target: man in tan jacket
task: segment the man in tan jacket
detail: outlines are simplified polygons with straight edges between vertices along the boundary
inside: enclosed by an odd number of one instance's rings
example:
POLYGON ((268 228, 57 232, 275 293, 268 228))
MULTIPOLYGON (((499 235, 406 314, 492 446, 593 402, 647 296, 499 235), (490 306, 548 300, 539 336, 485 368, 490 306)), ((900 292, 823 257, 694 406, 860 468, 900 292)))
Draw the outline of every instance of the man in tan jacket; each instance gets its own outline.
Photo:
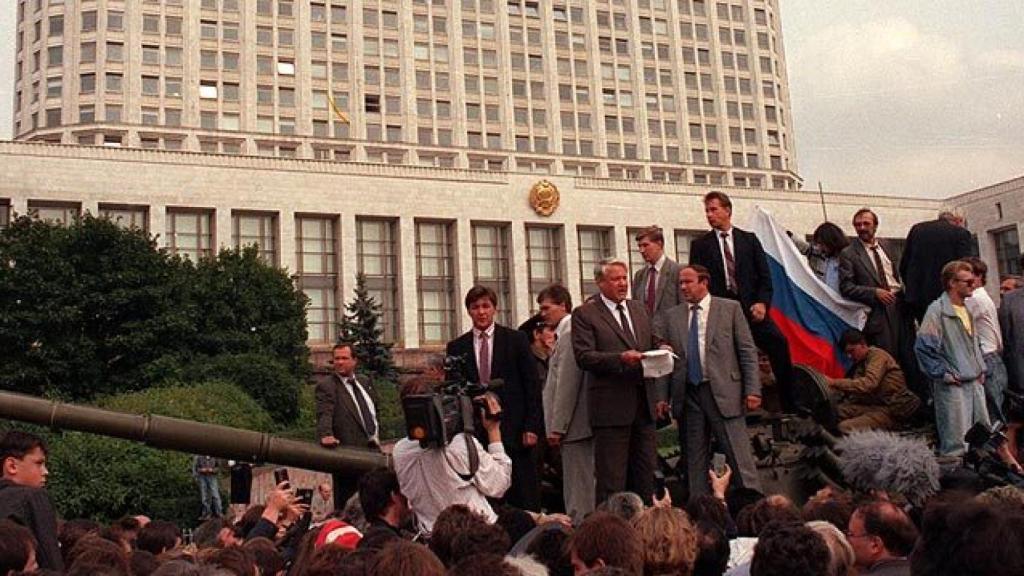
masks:
POLYGON ((844 433, 860 430, 873 429, 892 430, 902 426, 911 418, 920 406, 920 400, 915 394, 907 389, 903 371, 890 354, 883 349, 868 345, 863 332, 851 329, 844 333, 840 341, 846 354, 855 362, 847 374, 847 378, 828 380, 830 388, 839 395, 838 412, 840 420, 839 429, 844 433))

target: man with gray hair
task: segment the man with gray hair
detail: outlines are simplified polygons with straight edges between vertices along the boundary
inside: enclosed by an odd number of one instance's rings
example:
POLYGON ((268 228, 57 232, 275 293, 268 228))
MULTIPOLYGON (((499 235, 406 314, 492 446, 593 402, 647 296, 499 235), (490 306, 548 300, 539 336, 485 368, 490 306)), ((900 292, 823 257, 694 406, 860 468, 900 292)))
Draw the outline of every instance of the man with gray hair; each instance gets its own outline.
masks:
POLYGON ((962 215, 953 211, 942 210, 936 220, 918 223, 913 226, 908 234, 899 266, 899 273, 904 283, 904 301, 916 320, 921 322, 928 306, 942 295, 945 289, 939 281, 943 267, 948 263, 975 254, 971 233, 964 228, 965 220, 962 215))
POLYGON ((620 259, 606 257, 595 268, 595 277, 600 293, 572 313, 571 330, 574 354, 580 368, 591 373, 588 384, 590 419, 593 436, 597 502, 601 502, 612 494, 628 489, 649 502, 653 499, 656 462, 655 440, 656 398, 653 379, 644 378, 641 362, 644 352, 653 349, 653 337, 650 318, 644 305, 639 302, 627 299, 629 284, 628 265, 620 259))

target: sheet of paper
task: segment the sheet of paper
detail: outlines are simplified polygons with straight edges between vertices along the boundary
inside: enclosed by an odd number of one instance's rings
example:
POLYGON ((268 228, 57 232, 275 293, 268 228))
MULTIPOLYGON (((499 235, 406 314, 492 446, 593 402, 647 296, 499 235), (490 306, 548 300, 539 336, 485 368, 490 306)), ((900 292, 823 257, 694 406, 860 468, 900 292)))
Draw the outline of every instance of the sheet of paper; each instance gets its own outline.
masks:
POLYGON ((668 350, 659 350, 647 351, 643 353, 642 365, 643 369, 643 374, 645 378, 655 378, 667 375, 673 372, 674 364, 674 360, 679 356, 668 350))

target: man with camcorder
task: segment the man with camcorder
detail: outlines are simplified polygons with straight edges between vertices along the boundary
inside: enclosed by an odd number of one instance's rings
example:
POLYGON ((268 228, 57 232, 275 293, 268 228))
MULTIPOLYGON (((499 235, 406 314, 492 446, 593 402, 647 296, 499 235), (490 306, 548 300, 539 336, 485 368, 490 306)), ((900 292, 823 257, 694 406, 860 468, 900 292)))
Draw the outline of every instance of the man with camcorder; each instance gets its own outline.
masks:
MULTIPOLYGON (((511 485, 512 463, 503 446, 500 425, 501 407, 495 394, 489 392, 473 399, 473 409, 479 411, 479 418, 473 418, 486 432, 488 444, 486 450, 468 429, 452 438, 442 432, 440 440, 422 426, 431 427, 428 421, 434 418, 434 413, 422 420, 423 412, 416 409, 433 406, 440 408, 441 399, 434 393, 432 380, 420 376, 403 384, 400 390, 409 436, 397 442, 392 451, 394 466, 402 493, 407 499, 422 530, 430 532, 439 513, 453 504, 462 504, 483 515, 492 523, 498 518, 486 498, 501 498, 511 485)), ((436 414, 435 427, 444 418, 444 414, 436 414)))

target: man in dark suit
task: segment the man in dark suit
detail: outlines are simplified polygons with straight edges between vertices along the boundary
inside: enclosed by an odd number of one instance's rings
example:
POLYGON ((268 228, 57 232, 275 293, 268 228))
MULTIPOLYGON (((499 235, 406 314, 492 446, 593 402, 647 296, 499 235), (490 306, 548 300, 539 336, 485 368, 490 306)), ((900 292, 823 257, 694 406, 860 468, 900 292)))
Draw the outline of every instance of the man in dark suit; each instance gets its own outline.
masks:
POLYGON ((961 259, 974 254, 972 238, 970 232, 964 228, 964 219, 950 211, 942 211, 936 220, 915 224, 909 232, 899 266, 899 271, 905 283, 905 300, 914 318, 920 323, 928 306, 945 291, 940 281, 942 268, 950 261, 961 259))
POLYGON ((704 195, 705 217, 713 229, 691 243, 690 264, 698 264, 708 269, 710 274, 709 292, 716 297, 738 300, 747 319, 755 344, 768 356, 784 408, 791 411, 794 407, 792 392, 792 365, 788 342, 768 314, 773 292, 773 287, 766 255, 760 242, 753 233, 736 228, 731 224, 732 204, 728 196, 721 192, 714 191, 704 195))
MULTIPOLYGON (((375 406, 377 401, 372 379, 368 376, 355 374, 357 362, 352 343, 337 343, 332 350, 332 360, 334 371, 331 377, 320 381, 317 385, 315 393, 317 420, 317 434, 322 446, 330 448, 341 445, 349 447, 379 450, 379 429, 375 406)), ((337 510, 343 509, 346 502, 357 490, 357 479, 348 479, 334 474, 334 503, 337 510)))
MULTIPOLYGON (((1008 373, 1008 385, 1009 389, 1018 393, 1024 393, 1024 288, 1018 288, 1002 294, 998 315, 1003 341, 1003 354, 1008 373)), ((1024 267, 1024 253, 1019 256, 1021 266, 1024 267)))
POLYGON ((657 226, 651 226, 636 234, 635 238, 639 250, 645 262, 645 267, 637 271, 633 276, 632 289, 633 299, 641 301, 647 309, 648 315, 652 317, 660 310, 671 308, 682 301, 678 286, 679 265, 665 255, 663 230, 657 226))
POLYGON ((710 273, 704 266, 691 265, 683 268, 679 275, 680 287, 685 299, 684 303, 659 313, 654 320, 655 341, 670 347, 679 356, 670 379, 670 391, 660 391, 660 399, 670 398, 672 414, 679 423, 680 443, 687 457, 687 473, 691 497, 710 493, 709 474, 711 460, 710 441, 713 437, 733 471, 739 471, 733 477, 740 487, 762 492, 744 417, 747 410, 756 410, 762 405, 757 350, 740 304, 733 300, 714 297, 709 292, 710 273))
POLYGON ((575 358, 580 368, 590 373, 588 383, 590 418, 593 437, 597 503, 603 502, 610 495, 627 489, 636 493, 646 502, 651 502, 654 494, 654 477, 656 465, 655 422, 657 418, 656 393, 652 379, 644 378, 641 363, 642 353, 653 348, 652 332, 649 317, 643 304, 634 300, 627 300, 629 284, 628 267, 623 261, 607 257, 595 267, 595 279, 601 293, 575 310, 572 315, 571 333, 575 358))
POLYGON ((537 371, 526 335, 520 331, 498 325, 494 321, 497 304, 497 294, 486 286, 473 286, 465 296, 465 304, 474 328, 447 344, 446 355, 465 358, 465 377, 472 382, 488 383, 495 379, 503 380, 503 386, 496 391, 502 408, 501 421, 501 435, 506 452, 512 460, 512 486, 506 494, 509 504, 527 510, 540 511, 540 483, 532 455, 539 440, 543 435, 543 409, 537 371))
POLYGON ((863 208, 854 213, 853 224, 859 240, 851 243, 840 254, 840 292, 844 297, 869 306, 871 310, 863 330, 868 343, 884 350, 897 360, 904 371, 908 386, 921 397, 926 398, 930 395, 917 367, 917 362, 913 352, 914 332, 912 315, 906 310, 900 275, 883 245, 876 237, 878 222, 877 214, 867 208, 863 208))

